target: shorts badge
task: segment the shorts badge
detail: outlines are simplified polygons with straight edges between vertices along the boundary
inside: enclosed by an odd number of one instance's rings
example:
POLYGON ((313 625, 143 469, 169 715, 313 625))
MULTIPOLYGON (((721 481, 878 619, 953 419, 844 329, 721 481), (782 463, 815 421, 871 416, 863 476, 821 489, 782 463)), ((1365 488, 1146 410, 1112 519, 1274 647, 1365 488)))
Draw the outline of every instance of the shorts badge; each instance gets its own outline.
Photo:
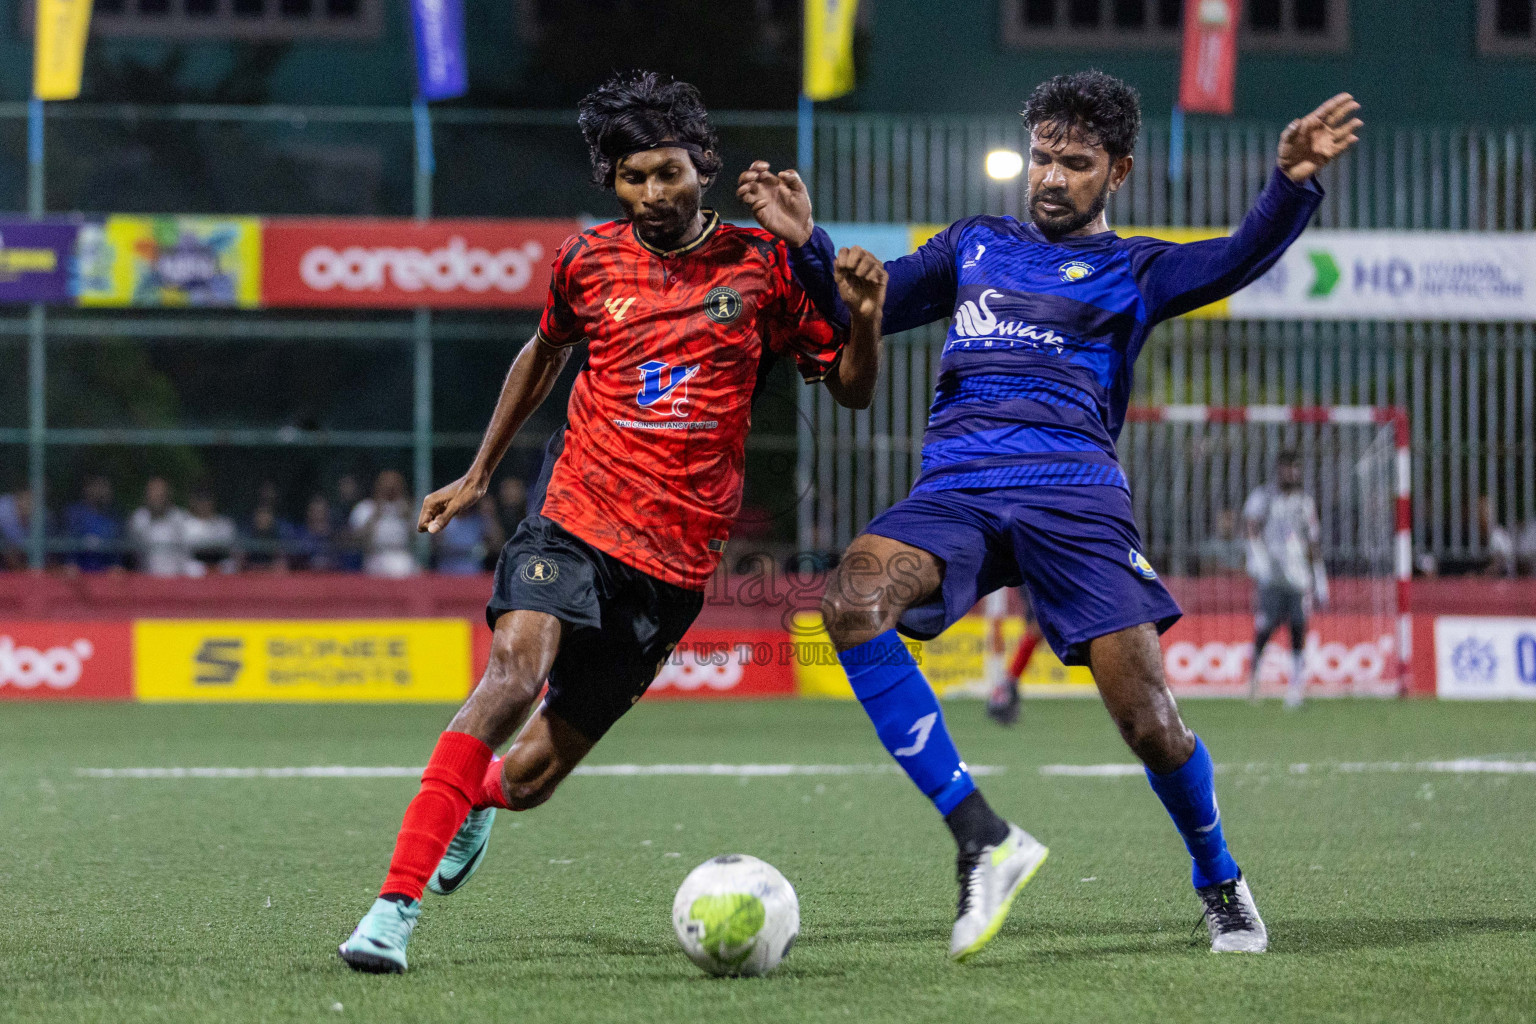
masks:
POLYGON ((522 566, 519 572, 520 577, 527 583, 539 585, 550 583, 557 579, 559 574, 559 567, 549 559, 538 556, 531 556, 522 566))
POLYGON ((1156 580, 1158 575, 1146 558, 1138 551, 1134 549, 1129 549, 1129 562, 1133 571, 1146 580, 1156 580))

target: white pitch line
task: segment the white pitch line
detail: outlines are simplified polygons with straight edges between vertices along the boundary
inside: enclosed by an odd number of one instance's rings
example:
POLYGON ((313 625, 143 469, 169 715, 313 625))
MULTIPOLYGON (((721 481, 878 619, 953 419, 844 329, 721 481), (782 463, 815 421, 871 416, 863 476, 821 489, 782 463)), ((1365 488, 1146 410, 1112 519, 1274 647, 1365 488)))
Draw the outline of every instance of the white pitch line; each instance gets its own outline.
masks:
MULTIPOLYGON (((1319 771, 1356 774, 1373 773, 1434 773, 1459 774, 1536 775, 1536 760, 1521 760, 1461 758, 1450 760, 1406 762, 1402 761, 1328 763, 1320 762, 1291 764, 1282 768, 1287 772, 1296 775, 1319 771)), ((1140 764, 1108 763, 1089 765, 1052 764, 1040 766, 1039 773, 1044 776, 1106 778, 1144 775, 1144 769, 1140 764)), ((1241 772, 1247 774, 1264 774, 1283 766, 1250 763, 1245 765, 1219 764, 1214 767, 1219 772, 1241 772)))
MULTIPOLYGON (((305 766, 301 767, 168 767, 76 768, 77 777, 107 779, 217 779, 370 778, 420 777, 425 768, 397 766, 305 766)), ((619 764, 578 766, 572 774, 602 777, 700 776, 707 777, 750 777, 837 776, 896 773, 899 769, 894 765, 880 764, 827 765, 766 764, 619 764)), ((1000 775, 1005 770, 1002 766, 980 765, 969 768, 972 776, 1000 775)))

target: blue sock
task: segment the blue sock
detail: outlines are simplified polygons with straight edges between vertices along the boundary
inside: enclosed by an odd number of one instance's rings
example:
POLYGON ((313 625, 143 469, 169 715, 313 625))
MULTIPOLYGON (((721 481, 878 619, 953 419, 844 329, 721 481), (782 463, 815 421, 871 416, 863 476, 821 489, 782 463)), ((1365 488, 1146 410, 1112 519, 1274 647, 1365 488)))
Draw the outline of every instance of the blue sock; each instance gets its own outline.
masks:
POLYGON ((1173 772, 1163 775, 1146 770, 1147 778, 1184 839, 1192 860, 1192 882, 1195 887, 1200 888, 1236 878, 1240 872, 1225 844, 1214 788, 1212 762, 1206 747, 1197 735, 1195 749, 1187 763, 1173 772))
POLYGON ((838 654, 853 690, 874 725, 882 744, 942 815, 947 815, 976 788, 946 729, 938 701, 913 658, 893 628, 863 644, 838 654))

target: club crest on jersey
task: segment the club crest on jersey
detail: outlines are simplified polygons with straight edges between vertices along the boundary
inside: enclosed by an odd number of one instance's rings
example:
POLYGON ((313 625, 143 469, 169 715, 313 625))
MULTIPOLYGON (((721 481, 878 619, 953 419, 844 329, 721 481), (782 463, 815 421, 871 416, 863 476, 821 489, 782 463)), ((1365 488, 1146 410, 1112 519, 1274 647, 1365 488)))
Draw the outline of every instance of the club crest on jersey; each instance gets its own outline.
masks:
POLYGON ((1129 563, 1133 571, 1146 580, 1157 580, 1157 573, 1147 559, 1138 551, 1134 549, 1129 549, 1129 563))
POLYGON ((686 415, 687 396, 686 383, 700 368, 698 364, 691 366, 673 366, 669 363, 653 360, 640 365, 639 369, 642 376, 642 386, 635 399, 642 408, 649 408, 667 400, 671 401, 671 415, 680 419, 686 415))
POLYGON ((710 290, 704 300, 704 311, 709 318, 718 323, 725 324, 736 320, 742 311, 743 303, 740 293, 730 287, 720 286, 710 290))
POLYGON ((1066 283, 1075 283, 1085 279, 1094 273, 1096 268, 1084 261, 1074 260, 1062 264, 1058 269, 1061 280, 1066 283))
POLYGON ((526 582, 531 584, 540 585, 551 583, 557 579, 559 574, 559 568, 552 560, 538 556, 530 556, 519 570, 520 577, 526 582))

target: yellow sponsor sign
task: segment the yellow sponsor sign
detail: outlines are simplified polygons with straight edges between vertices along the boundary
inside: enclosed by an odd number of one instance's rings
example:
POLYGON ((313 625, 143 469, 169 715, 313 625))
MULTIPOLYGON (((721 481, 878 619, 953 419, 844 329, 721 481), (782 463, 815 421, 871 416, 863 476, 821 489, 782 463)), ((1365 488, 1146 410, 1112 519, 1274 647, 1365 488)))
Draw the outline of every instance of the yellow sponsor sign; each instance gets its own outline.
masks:
MULTIPOLYGON (((976 615, 964 617, 935 639, 927 642, 904 640, 937 696, 984 695, 988 684, 984 665, 987 646, 986 620, 976 615)), ((795 617, 797 692, 802 696, 853 700, 851 689, 817 613, 804 611, 795 617)), ((1046 694, 1090 694, 1095 691, 1091 673, 1084 667, 1065 667, 1045 643, 1039 645, 1021 681, 1028 691, 1046 694)), ((1024 630, 1023 619, 1012 617, 1003 620, 1004 647, 1010 656, 1024 630)))
POLYGON ((134 679, 137 699, 148 702, 206 701, 219 702, 434 702, 463 700, 469 689, 471 648, 469 621, 462 619, 370 620, 138 620, 134 625, 134 679))
POLYGON ((830 100, 841 96, 852 90, 855 84, 853 45, 858 0, 806 0, 804 7, 803 60, 802 93, 813 101, 830 100))
MULTIPOLYGON (((1228 228, 1152 227, 1132 227, 1113 228, 1121 237, 1144 236, 1182 244, 1227 236, 1231 233, 1228 228)), ((940 224, 911 224, 909 228, 909 244, 913 252, 950 225, 940 224)), ((1229 319, 1229 300, 1223 299, 1184 315, 1195 318, 1229 319)))
POLYGON ((83 60, 92 8, 92 0, 36 0, 33 94, 39 100, 72 100, 78 97, 81 87, 83 60))
POLYGON ((261 259, 261 221, 252 217, 146 216, 112 215, 99 227, 91 225, 80 234, 81 305, 107 307, 256 308, 260 301, 261 259))

